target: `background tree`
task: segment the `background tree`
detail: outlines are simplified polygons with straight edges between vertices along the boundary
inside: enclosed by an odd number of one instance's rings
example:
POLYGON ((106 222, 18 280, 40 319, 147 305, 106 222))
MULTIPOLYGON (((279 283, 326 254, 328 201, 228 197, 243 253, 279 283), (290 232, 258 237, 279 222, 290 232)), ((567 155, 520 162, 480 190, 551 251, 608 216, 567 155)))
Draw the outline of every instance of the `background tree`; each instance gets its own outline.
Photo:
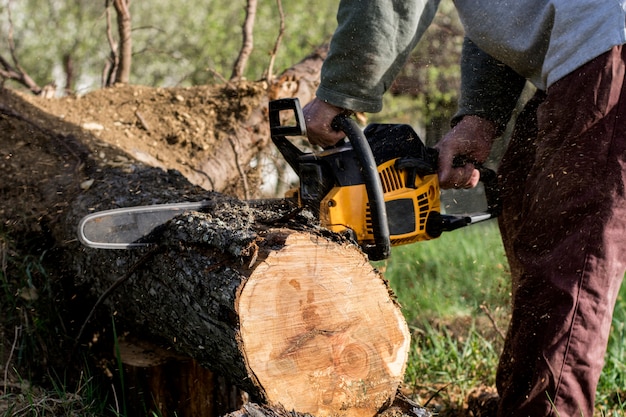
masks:
POLYGON ((454 7, 451 1, 443 1, 437 14, 433 24, 415 50, 399 76, 391 87, 391 93, 395 98, 404 97, 406 100, 399 100, 397 106, 400 117, 408 117, 410 123, 424 127, 423 138, 428 145, 433 145, 449 128, 449 122, 457 107, 458 92, 460 87, 460 72, 459 63, 464 31, 454 7), (419 116, 419 120, 414 119, 419 116))
POLYGON ((105 85, 110 85, 116 83, 129 83, 131 71, 132 52, 131 19, 130 6, 131 0, 107 0, 106 4, 107 28, 107 36, 111 50, 111 75, 114 74, 114 77, 108 77, 105 85), (111 33, 110 15, 109 9, 112 2, 116 12, 117 24, 118 42, 115 42, 111 33))
MULTIPOLYGON (((102 3, 94 2, 90 0, 53 1, 22 0, 18 1, 2 0, 0 4, 0 55, 8 61, 11 54, 8 36, 12 30, 15 50, 21 66, 30 76, 37 85, 55 84, 59 86, 67 86, 67 75, 63 62, 72 61, 72 76, 71 84, 76 88, 82 89, 88 84, 99 88, 99 73, 107 55, 105 39, 105 23, 102 12, 102 3)), ((18 87, 20 84, 13 82, 11 86, 18 87)))
MULTIPOLYGON (((242 44, 241 28, 245 18, 246 0, 181 0, 177 1, 132 2, 132 65, 130 78, 134 84, 166 87, 210 84, 228 79, 242 44)), ((64 68, 64 56, 71 56, 74 92, 81 94, 101 87, 102 74, 111 51, 106 35, 107 22, 100 3, 89 0, 51 0, 44 2, 33 0, 0 0, 0 56, 10 58, 7 40, 9 31, 8 8, 12 12, 15 46, 21 64, 37 84, 44 85, 53 81, 63 87, 67 78, 64 68)), ((328 39, 335 26, 336 1, 322 0, 313 9, 303 2, 290 2, 284 4, 285 24, 285 36, 276 57, 276 69, 288 67, 328 39)), ((249 58, 243 77, 255 80, 263 77, 280 27, 279 13, 275 2, 263 2, 258 4, 254 32, 254 49, 249 58)))
POLYGON ((249 57, 253 49, 254 38, 253 34, 257 8, 257 0, 247 0, 246 13, 245 21, 242 26, 242 45, 240 52, 234 65, 233 71, 231 76, 231 80, 237 80, 242 77, 249 57))

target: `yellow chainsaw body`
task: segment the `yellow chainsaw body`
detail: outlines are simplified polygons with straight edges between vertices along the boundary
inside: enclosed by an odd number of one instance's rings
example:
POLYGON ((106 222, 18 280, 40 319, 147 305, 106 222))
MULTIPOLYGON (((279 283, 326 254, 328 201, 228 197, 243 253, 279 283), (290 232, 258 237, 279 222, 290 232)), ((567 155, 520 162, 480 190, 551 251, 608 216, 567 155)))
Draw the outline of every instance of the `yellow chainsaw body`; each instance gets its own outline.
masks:
MULTIPOLYGON (((426 222, 431 212, 440 212, 440 193, 437 175, 433 174, 423 176, 415 175, 415 184, 406 184, 410 177, 406 171, 395 169, 396 158, 378 165, 377 169, 381 180, 389 227, 391 245, 395 246, 433 239, 426 231, 426 222)), ((331 189, 322 200, 320 206, 320 224, 334 232, 340 233, 349 231, 353 234, 359 244, 374 242, 372 222, 366 188, 364 184, 345 186, 336 186, 331 189)))

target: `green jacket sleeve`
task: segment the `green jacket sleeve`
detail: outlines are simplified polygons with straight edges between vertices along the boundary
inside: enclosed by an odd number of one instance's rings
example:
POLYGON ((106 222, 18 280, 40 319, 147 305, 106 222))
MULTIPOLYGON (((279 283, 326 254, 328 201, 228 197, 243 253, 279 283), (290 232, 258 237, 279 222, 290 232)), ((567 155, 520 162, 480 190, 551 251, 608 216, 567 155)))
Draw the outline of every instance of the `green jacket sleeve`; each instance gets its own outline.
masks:
POLYGON ((356 111, 377 112, 382 109, 382 96, 388 89, 433 18, 440 0, 341 0, 337 15, 338 26, 331 41, 329 53, 323 65, 320 85, 317 91, 317 97, 336 106, 356 111))
POLYGON ((469 39, 465 38, 462 51, 461 62, 461 89, 457 113, 452 120, 453 127, 464 115, 477 115, 495 123, 500 133, 503 131, 511 116, 526 82, 525 78, 515 72, 509 67, 484 52, 469 39))

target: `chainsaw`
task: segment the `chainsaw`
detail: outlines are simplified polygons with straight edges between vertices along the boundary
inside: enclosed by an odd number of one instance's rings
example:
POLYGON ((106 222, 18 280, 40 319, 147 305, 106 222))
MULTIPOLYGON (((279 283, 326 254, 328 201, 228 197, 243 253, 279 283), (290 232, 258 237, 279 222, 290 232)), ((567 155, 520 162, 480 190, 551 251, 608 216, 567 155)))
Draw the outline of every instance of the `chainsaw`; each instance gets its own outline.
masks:
MULTIPOLYGON (((493 218, 499 215, 500 205, 496 172, 478 165, 485 191, 487 206, 485 211, 466 215, 442 214, 437 173, 438 151, 433 148, 426 147, 411 126, 404 124, 370 124, 364 130, 352 119, 346 115, 338 115, 333 121, 333 128, 344 132, 347 139, 332 147, 316 152, 304 152, 287 137, 306 136, 304 117, 298 99, 273 100, 269 104, 269 118, 271 139, 285 160, 298 176, 300 185, 286 193, 284 200, 301 209, 307 209, 318 219, 320 226, 356 241, 372 261, 389 258, 391 247, 438 238, 443 233, 493 218)), ((93 213, 83 218, 78 225, 78 238, 84 244, 94 248, 123 249, 158 244, 154 241, 146 240, 152 230, 186 211, 201 211, 209 206, 209 202, 199 201, 121 208, 93 213)), ((252 203, 258 205, 260 200, 252 203)))

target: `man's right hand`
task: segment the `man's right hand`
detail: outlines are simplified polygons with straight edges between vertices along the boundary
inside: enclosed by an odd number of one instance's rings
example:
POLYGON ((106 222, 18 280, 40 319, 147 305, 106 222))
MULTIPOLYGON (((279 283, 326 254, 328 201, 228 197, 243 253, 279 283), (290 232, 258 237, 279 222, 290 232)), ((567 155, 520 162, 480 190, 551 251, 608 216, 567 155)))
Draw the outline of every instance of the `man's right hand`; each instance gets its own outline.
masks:
POLYGON ((324 148, 330 147, 334 145, 346 136, 343 132, 333 129, 331 125, 333 120, 338 114, 347 113, 348 111, 342 108, 334 106, 319 99, 315 98, 303 108, 303 112, 306 125, 307 136, 310 143, 314 145, 318 145, 324 148))

